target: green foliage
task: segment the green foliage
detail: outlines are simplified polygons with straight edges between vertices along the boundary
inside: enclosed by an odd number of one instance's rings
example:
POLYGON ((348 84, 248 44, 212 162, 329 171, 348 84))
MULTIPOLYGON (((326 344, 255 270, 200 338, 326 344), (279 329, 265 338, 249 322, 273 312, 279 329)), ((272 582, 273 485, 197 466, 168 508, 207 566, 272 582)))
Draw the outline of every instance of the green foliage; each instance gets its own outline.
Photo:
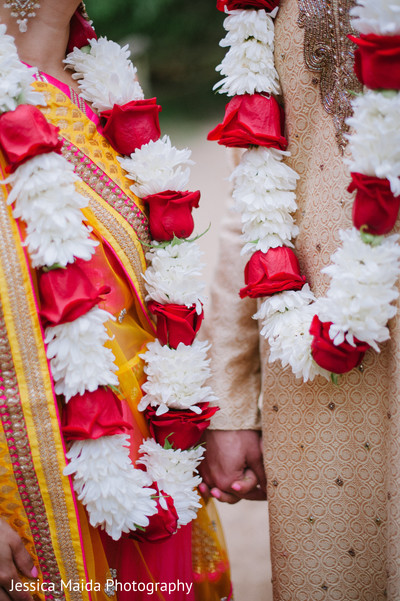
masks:
POLYGON ((214 67, 223 59, 224 51, 218 47, 219 39, 225 34, 222 26, 223 14, 216 10, 216 0, 87 0, 86 5, 98 33, 119 41, 131 35, 139 34, 149 39, 148 59, 152 91, 161 101, 164 108, 163 113, 173 114, 178 112, 190 118, 194 115, 203 117, 211 113, 222 113, 226 99, 212 93, 212 86, 219 79, 214 67))

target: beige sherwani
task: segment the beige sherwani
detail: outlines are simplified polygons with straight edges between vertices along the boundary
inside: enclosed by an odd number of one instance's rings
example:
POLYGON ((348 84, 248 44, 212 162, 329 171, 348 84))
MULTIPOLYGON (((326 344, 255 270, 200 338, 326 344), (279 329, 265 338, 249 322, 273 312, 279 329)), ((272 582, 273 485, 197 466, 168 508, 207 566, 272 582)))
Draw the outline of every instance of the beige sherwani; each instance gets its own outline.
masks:
MULTIPOLYGON (((400 319, 395 319, 390 323, 391 340, 382 346, 381 353, 368 352, 361 366, 341 378, 339 387, 319 377, 307 385, 277 364, 269 365, 267 344, 259 338, 258 325, 250 316, 256 311, 256 300, 239 300, 238 291, 243 285, 243 267, 248 257, 240 259, 239 217, 228 211, 222 231, 219 265, 213 288, 211 314, 208 319, 208 334, 213 344, 214 386, 223 410, 214 418, 213 427, 223 429, 256 428, 258 422, 257 401, 261 392, 265 467, 268 479, 274 601, 399 601, 400 591, 400 319)), ((300 232, 295 245, 302 270, 316 295, 324 295, 329 279, 320 272, 339 243, 339 229, 350 227, 352 198, 346 191, 350 178, 338 145, 343 142, 343 125, 348 97, 345 90, 355 84, 351 77, 352 58, 345 36, 349 31, 349 0, 282 0, 276 23, 276 62, 282 85, 286 114, 286 126, 291 156, 287 163, 301 175, 297 191, 299 208, 296 217, 300 232)))

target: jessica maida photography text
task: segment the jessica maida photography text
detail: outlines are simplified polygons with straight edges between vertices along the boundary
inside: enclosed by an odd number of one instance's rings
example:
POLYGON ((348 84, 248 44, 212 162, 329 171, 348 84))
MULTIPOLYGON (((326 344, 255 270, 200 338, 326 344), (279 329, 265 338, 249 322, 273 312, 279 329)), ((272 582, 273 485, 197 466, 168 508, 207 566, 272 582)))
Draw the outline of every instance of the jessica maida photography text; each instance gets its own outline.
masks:
MULTIPOLYGON (((87 592, 105 590, 109 593, 117 594, 122 591, 129 592, 145 592, 150 595, 158 591, 171 594, 175 592, 183 592, 189 595, 191 591, 193 584, 184 582, 179 580, 171 582, 146 582, 148 583, 134 581, 128 582, 122 582, 115 579, 108 579, 102 584, 93 580, 85 581, 74 581, 70 580, 66 581, 61 580, 61 591, 67 590, 78 592, 89 591, 87 592)), ((24 591, 32 593, 37 592, 47 593, 57 591, 57 585, 51 582, 43 582, 37 580, 28 582, 12 581, 10 591, 24 591)))

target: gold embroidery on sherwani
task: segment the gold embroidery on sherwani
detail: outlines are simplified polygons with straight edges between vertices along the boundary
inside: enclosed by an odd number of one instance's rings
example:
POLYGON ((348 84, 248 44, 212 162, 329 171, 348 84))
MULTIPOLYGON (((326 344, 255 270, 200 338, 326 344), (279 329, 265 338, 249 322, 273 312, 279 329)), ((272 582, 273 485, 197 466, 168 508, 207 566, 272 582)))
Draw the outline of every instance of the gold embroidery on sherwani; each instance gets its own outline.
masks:
MULTIPOLYGON (((345 123, 346 118, 351 115, 351 92, 362 92, 362 87, 353 70, 354 58, 353 52, 354 44, 347 38, 348 34, 355 32, 350 23, 349 9, 354 5, 354 0, 298 0, 300 13, 298 23, 305 30, 304 47, 304 56, 306 65, 310 70, 320 73, 320 92, 323 105, 326 111, 333 117, 338 145, 342 150, 347 143, 345 137, 348 127, 345 123)), ((315 78, 315 85, 319 81, 315 78)))
MULTIPOLYGON (((37 504, 34 508, 37 512, 34 517, 39 528, 43 528, 44 537, 40 542, 47 554, 48 580, 54 583, 56 590, 53 594, 58 598, 62 598, 61 579, 66 580, 67 576, 75 582, 85 580, 78 529, 73 498, 69 483, 62 473, 65 462, 63 447, 58 428, 58 422, 44 348, 33 296, 16 225, 6 204, 4 194, 0 191, 0 286, 8 338, 11 342, 12 356, 16 372, 19 392, 24 401, 21 412, 10 412, 10 422, 15 429, 16 436, 22 436, 20 431, 22 416, 28 427, 29 443, 29 453, 32 459, 46 510, 45 514, 40 513, 40 497, 33 477, 26 482, 27 487, 31 487, 30 498, 37 504), (52 537, 46 538, 46 517, 52 537)), ((81 601, 88 598, 87 593, 64 589, 65 598, 72 601, 81 601)), ((28 457, 28 448, 23 451, 28 457)))

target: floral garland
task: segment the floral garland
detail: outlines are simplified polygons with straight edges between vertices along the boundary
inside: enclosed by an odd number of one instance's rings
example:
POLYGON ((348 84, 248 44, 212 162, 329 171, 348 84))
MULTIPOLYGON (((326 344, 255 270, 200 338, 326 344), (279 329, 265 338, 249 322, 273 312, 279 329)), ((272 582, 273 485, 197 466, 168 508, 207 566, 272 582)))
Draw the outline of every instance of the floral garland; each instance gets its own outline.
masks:
POLYGON ((204 448, 196 445, 217 408, 208 405, 215 398, 205 382, 209 375, 208 344, 194 340, 203 316, 201 287, 198 283, 200 251, 188 238, 194 227, 191 210, 198 205, 200 194, 185 191, 189 175, 190 151, 174 149, 168 137, 161 139, 157 116, 160 108, 154 99, 145 100, 127 49, 104 38, 98 39, 85 21, 85 36, 80 25, 77 34, 81 46, 90 38, 90 46, 80 50, 76 45, 65 61, 79 83, 83 97, 99 111, 105 123, 103 132, 114 148, 126 156, 121 162, 134 182, 131 189, 149 204, 150 227, 155 243, 146 255, 151 264, 144 277, 148 293, 149 308, 157 317, 158 338, 143 355, 148 376, 140 409, 145 410, 152 436, 141 445, 136 468, 129 457, 129 425, 123 420, 121 402, 116 393, 119 384, 114 354, 107 344, 110 339, 106 324, 116 318, 98 306, 110 288, 97 289, 90 279, 89 262, 98 243, 85 223, 81 209, 87 206, 87 200, 76 191, 75 184, 79 179, 70 163, 61 156, 62 141, 58 136, 58 128, 49 123, 35 105, 46 105, 44 97, 30 89, 38 72, 20 63, 13 39, 0 24, 0 146, 9 165, 10 176, 3 183, 11 185, 8 204, 13 205, 13 217, 25 223, 26 237, 24 241, 32 265, 37 271, 44 339, 56 394, 63 395, 65 401, 62 429, 65 439, 71 442, 67 455, 69 462, 63 473, 73 477, 74 490, 86 507, 92 526, 102 526, 115 541, 128 532, 140 540, 159 540, 167 537, 195 518, 200 503, 196 488, 201 481, 197 470, 204 448), (62 290, 75 290, 73 297, 64 298, 62 290))
POLYGON ((219 45, 230 48, 217 70, 225 77, 213 87, 233 98, 227 105, 223 122, 209 133, 208 138, 226 146, 247 148, 232 175, 234 204, 241 215, 244 246, 242 252, 253 254, 245 268, 245 286, 240 292, 240 297, 265 298, 254 317, 262 322, 261 334, 269 341, 271 362, 280 360, 283 367, 290 366, 296 377, 312 381, 317 374, 333 379, 359 365, 367 349, 372 346, 379 353, 379 344, 391 337, 386 323, 397 313, 392 303, 399 295, 396 284, 400 274, 400 249, 397 235, 384 236, 394 227, 400 204, 400 5, 399 0, 360 0, 352 10, 355 26, 361 32, 359 38, 349 36, 358 47, 355 53, 355 72, 367 90, 353 100, 354 115, 347 121, 354 131, 348 137, 352 157, 349 163, 352 179, 349 190, 357 192, 353 208, 353 228, 339 233, 343 245, 331 256, 332 264, 321 271, 332 278, 325 298, 316 299, 300 270, 293 248, 298 229, 292 216, 297 209, 295 190, 298 174, 285 164, 287 142, 283 134, 283 111, 274 96, 280 92, 279 79, 274 64, 274 20, 280 0, 217 0, 217 8, 227 13, 224 24, 227 34, 219 45))

